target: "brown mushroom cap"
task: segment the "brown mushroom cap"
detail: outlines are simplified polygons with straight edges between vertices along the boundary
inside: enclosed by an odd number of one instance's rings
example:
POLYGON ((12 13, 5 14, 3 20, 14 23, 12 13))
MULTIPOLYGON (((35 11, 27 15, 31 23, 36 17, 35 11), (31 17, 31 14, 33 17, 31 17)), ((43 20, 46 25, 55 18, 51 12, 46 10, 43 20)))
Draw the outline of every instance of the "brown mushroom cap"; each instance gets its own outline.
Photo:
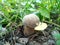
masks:
POLYGON ((39 17, 34 14, 30 14, 23 17, 23 25, 27 26, 31 28, 32 28, 36 27, 36 23, 37 23, 41 22, 39 21, 39 17))

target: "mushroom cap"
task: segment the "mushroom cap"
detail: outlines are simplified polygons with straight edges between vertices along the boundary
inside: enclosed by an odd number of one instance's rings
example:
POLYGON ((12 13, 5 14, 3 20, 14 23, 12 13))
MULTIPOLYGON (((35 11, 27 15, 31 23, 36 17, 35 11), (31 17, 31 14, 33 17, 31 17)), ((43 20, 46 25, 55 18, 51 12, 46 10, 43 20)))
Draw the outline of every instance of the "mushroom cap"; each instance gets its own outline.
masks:
POLYGON ((46 29, 47 28, 47 24, 42 22, 41 24, 41 22, 33 29, 35 30, 42 31, 46 29))
POLYGON ((22 22, 23 20, 23 24, 24 26, 28 26, 28 27, 32 28, 36 27, 36 23, 39 23, 40 22, 39 17, 34 14, 30 14, 25 16, 24 15, 22 22))

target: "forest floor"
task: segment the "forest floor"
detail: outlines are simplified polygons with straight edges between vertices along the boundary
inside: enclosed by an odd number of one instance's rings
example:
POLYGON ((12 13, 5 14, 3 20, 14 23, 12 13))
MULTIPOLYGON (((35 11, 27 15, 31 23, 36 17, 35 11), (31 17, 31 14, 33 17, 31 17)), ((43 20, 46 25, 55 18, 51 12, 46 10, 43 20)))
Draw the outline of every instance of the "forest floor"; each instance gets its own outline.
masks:
POLYGON ((49 24, 47 28, 47 29, 44 30, 44 32, 43 34, 40 30, 38 33, 38 31, 35 33, 29 36, 24 36, 23 29, 24 31, 23 26, 19 26, 15 31, 10 32, 10 33, 3 36, 3 38, 0 38, 0 45, 55 45, 56 41, 54 37, 52 36, 56 33, 59 32, 59 29, 57 29, 53 30, 54 27, 57 27, 51 24, 49 24))

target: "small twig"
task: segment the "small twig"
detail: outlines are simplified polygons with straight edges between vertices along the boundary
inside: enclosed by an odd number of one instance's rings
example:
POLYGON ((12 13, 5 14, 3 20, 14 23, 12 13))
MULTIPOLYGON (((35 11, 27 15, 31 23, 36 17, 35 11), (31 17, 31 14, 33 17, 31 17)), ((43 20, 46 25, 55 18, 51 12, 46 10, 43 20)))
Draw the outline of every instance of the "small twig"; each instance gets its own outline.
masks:
POLYGON ((57 24, 53 22, 45 21, 43 21, 51 24, 52 24, 60 28, 60 25, 57 24))
POLYGON ((13 40, 12 31, 11 34, 11 45, 13 45, 13 40))
POLYGON ((16 41, 16 36, 15 35, 13 30, 13 35, 15 38, 14 40, 13 38, 14 42, 13 41, 14 44, 15 45, 16 41))

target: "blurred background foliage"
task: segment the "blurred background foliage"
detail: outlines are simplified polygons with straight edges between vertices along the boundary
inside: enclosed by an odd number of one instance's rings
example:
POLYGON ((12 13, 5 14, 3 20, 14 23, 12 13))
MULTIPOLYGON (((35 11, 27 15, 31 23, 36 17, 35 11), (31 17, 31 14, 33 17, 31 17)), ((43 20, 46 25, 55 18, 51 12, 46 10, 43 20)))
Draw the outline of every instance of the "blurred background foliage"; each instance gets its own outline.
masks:
MULTIPOLYGON (((0 36, 3 36, 1 35, 6 34, 6 30, 15 30, 17 29, 15 28, 21 25, 22 25, 22 20, 25 15, 33 13, 38 15, 37 16, 41 19, 39 20, 44 21, 55 25, 59 27, 60 27, 60 0, 0 0, 0 36), (3 29, 3 27, 4 27, 4 28, 3 29), (6 28, 7 28, 8 29, 6 29, 6 28)), ((60 40, 59 40, 55 43, 58 45, 60 45, 60 40)), ((54 36, 58 38, 58 36, 56 35, 54 36)), ((54 30, 57 28, 55 27, 53 30, 54 30)), ((59 36, 60 39, 60 34, 58 34, 59 36)), ((59 30, 60 30, 60 29, 59 28, 59 30)))
POLYGON ((49 22, 53 22, 59 25, 60 25, 60 0, 0 0, 0 24, 4 25, 3 26, 3 27, 7 27, 11 26, 12 22, 14 25, 16 22, 16 26, 20 25, 22 21, 22 18, 26 15, 32 13, 37 14, 37 15, 40 19, 42 21, 46 21, 47 20, 49 22))

